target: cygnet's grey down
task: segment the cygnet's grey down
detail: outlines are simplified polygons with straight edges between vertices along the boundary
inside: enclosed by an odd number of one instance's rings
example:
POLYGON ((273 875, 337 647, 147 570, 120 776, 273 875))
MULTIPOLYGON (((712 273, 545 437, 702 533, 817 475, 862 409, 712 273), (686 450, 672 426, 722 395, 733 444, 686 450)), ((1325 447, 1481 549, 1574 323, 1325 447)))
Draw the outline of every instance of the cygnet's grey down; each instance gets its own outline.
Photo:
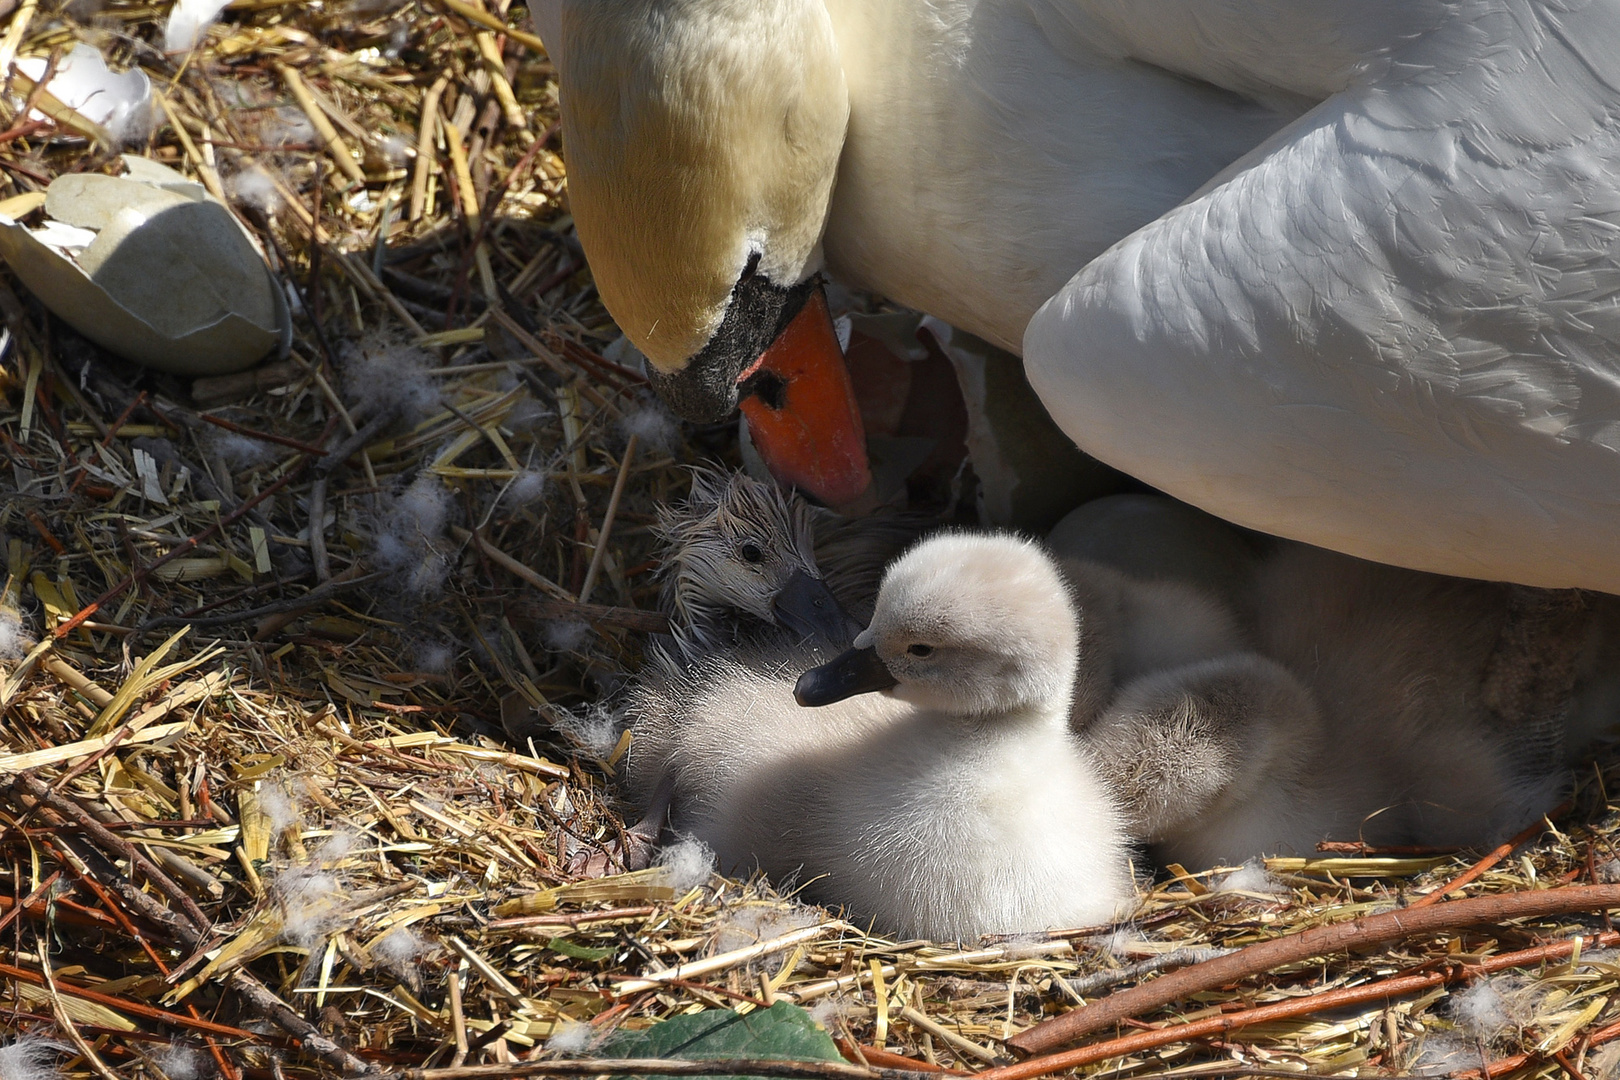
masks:
POLYGON ((848 653, 796 680, 793 657, 711 656, 678 677, 652 677, 638 688, 631 707, 634 736, 627 767, 628 785, 646 802, 662 789, 672 794, 672 824, 714 847, 722 870, 743 873, 757 866, 779 881, 798 880, 809 898, 839 906, 889 932, 943 940, 1110 921, 1132 902, 1133 889, 1117 810, 1090 756, 1068 729, 1071 692, 1085 633, 1058 567, 1036 544, 1005 535, 945 534, 923 541, 891 565, 883 580, 871 623, 848 653))
POLYGON ((1620 604, 1608 597, 1589 597, 1595 611, 1564 649, 1569 658, 1559 707, 1545 723, 1501 705, 1503 680, 1548 684, 1548 669, 1503 672, 1502 643, 1510 633, 1514 587, 1394 569, 1299 544, 1282 544, 1255 572, 1255 648, 1153 673, 1125 685, 1084 735, 1119 798, 1132 836, 1153 843, 1158 858, 1196 867, 1235 862, 1257 854, 1306 854, 1322 839, 1362 839, 1372 843, 1465 846, 1496 842, 1551 808, 1567 780, 1567 761, 1620 716, 1620 604))
POLYGON ((681 504, 661 508, 655 532, 663 542, 660 572, 664 578, 661 605, 670 616, 674 648, 687 663, 717 650, 776 636, 769 631, 776 626, 803 637, 823 637, 829 644, 843 645, 853 632, 816 564, 809 507, 800 499, 741 474, 695 467, 689 497, 681 504))
POLYGON ((675 648, 685 663, 720 649, 769 640, 772 626, 840 648, 866 623, 884 566, 918 538, 930 518, 897 512, 850 520, 809 505, 801 497, 738 472, 695 467, 690 494, 682 503, 660 509, 656 533, 663 542, 661 558, 664 586, 661 605, 671 617, 675 648))

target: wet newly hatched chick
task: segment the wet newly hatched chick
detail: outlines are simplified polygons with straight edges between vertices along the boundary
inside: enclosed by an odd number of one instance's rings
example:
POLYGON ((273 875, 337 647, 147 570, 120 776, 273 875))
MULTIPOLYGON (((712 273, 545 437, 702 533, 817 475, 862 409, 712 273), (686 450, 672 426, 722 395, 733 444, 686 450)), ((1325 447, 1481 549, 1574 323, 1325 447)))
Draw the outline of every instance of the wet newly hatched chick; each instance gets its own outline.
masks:
POLYGON ((1203 866, 1265 854, 1308 853, 1320 839, 1360 839, 1379 844, 1466 846, 1496 842, 1549 809, 1567 778, 1565 759, 1616 718, 1616 694, 1620 689, 1620 608, 1612 598, 1592 598, 1597 610, 1571 646, 1568 701, 1550 724, 1524 723, 1494 708, 1487 689, 1514 593, 1509 586, 1415 573, 1290 543, 1264 561, 1256 573, 1256 649, 1151 674, 1126 685, 1085 736, 1127 813, 1127 827, 1165 860, 1203 866))
POLYGON ((868 619, 884 567, 914 542, 934 520, 921 515, 897 513, 850 519, 808 505, 801 497, 739 472, 694 468, 691 494, 683 504, 661 508, 656 532, 664 544, 662 605, 671 616, 677 648, 685 663, 722 648, 770 638, 773 625, 803 638, 819 638, 823 643, 843 648, 868 619))
POLYGON ((1037 545, 1005 535, 945 534, 920 543, 892 565, 884 577, 871 624, 845 655, 794 680, 794 659, 743 655, 709 658, 677 680, 653 679, 637 691, 628 780, 644 801, 671 794, 674 826, 711 844, 724 871, 762 868, 777 880, 798 879, 808 897, 847 908, 888 932, 942 939, 1090 924, 1112 919, 1133 901, 1126 846, 1113 800, 1099 781, 1094 763, 1068 729, 1069 701, 1086 634, 1057 566, 1037 545))
POLYGON ((661 508, 655 532, 664 543, 661 605, 670 616, 675 649, 686 664, 722 649, 780 638, 772 629, 780 627, 796 635, 842 646, 855 631, 827 588, 816 562, 809 507, 802 500, 740 473, 700 468, 693 469, 691 494, 683 504, 661 508))

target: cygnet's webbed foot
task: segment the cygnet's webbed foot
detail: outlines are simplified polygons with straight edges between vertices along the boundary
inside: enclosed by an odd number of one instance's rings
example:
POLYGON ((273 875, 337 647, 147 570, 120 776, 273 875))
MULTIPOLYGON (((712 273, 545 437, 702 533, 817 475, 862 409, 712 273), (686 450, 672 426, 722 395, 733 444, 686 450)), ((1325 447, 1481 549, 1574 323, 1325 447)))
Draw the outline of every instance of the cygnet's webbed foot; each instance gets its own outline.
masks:
POLYGON ((1528 775, 1542 775, 1562 767, 1564 755, 1564 725, 1572 705, 1580 657, 1593 616, 1591 598, 1580 589, 1552 590, 1521 586, 1510 587, 1507 612, 1494 649, 1487 660, 1481 684, 1481 699, 1490 721, 1513 750, 1511 760, 1528 775))
POLYGON ((1176 833, 1228 798, 1243 795, 1263 778, 1291 773, 1314 752, 1322 736, 1320 715, 1311 692, 1283 667, 1254 653, 1238 653, 1145 676, 1127 685, 1083 737, 1105 779, 1119 799, 1127 832, 1138 840, 1154 842, 1176 833))
POLYGON ((577 877, 599 877, 645 869, 651 866, 659 839, 668 824, 675 788, 674 776, 667 772, 659 777, 645 814, 639 821, 625 829, 620 837, 598 849, 576 851, 569 863, 569 871, 577 877))
POLYGON ((662 825, 652 826, 645 820, 626 828, 622 836, 597 849, 582 849, 574 853, 569 863, 569 873, 580 878, 594 878, 646 869, 652 865, 662 825))

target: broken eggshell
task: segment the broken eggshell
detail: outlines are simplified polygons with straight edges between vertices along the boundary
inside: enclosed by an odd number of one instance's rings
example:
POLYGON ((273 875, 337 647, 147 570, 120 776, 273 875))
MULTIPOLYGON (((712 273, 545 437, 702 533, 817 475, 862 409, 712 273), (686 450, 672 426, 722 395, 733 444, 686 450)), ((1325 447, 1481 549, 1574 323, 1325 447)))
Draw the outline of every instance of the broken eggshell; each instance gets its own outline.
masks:
POLYGON ((125 155, 126 175, 70 174, 52 181, 45 194, 46 226, 33 230, 0 212, 0 255, 46 307, 81 333, 116 354, 163 371, 192 376, 222 375, 244 370, 276 348, 284 354, 291 341, 291 322, 284 297, 248 234, 224 205, 176 172, 147 159, 125 155))
MULTIPOLYGON (((115 140, 133 140, 144 138, 151 128, 151 86, 147 75, 137 66, 120 73, 109 69, 100 50, 81 41, 61 60, 46 87, 52 96, 87 120, 103 129, 115 140)), ((48 63, 44 57, 26 57, 15 60, 15 68, 32 82, 43 78, 48 63)), ((29 118, 35 120, 45 120, 45 115, 36 109, 29 118)))

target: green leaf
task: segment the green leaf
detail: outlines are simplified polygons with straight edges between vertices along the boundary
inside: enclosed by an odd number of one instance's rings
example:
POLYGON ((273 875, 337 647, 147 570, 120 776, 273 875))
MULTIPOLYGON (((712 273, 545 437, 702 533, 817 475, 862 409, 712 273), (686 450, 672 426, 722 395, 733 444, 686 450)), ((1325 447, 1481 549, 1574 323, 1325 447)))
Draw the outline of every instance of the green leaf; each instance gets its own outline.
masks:
POLYGON ((577 944, 564 937, 553 937, 547 942, 547 947, 560 954, 571 958, 589 961, 600 961, 613 955, 616 950, 612 947, 594 948, 577 944))
MULTIPOLYGON (((757 1009, 743 1015, 726 1009, 678 1015, 641 1031, 617 1031, 596 1052, 605 1057, 647 1057, 710 1060, 742 1059, 804 1061, 844 1061, 830 1036, 802 1008, 787 1002, 779 1002, 767 1010, 757 1009)), ((715 1080, 759 1080, 752 1077, 724 1077, 715 1080)))

